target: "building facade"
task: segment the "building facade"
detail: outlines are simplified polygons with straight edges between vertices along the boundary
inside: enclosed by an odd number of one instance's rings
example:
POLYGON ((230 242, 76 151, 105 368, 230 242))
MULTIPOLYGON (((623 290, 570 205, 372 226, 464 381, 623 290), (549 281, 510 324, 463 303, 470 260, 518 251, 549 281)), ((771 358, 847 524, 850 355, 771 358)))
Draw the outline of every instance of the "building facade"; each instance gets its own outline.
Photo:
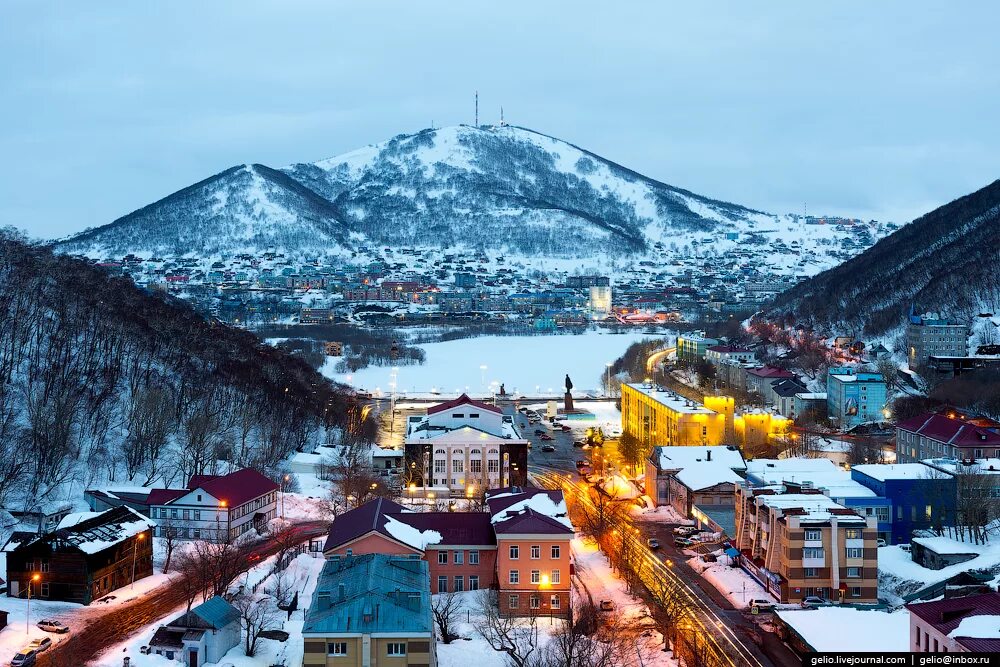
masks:
POLYGON ((913 531, 954 525, 957 491, 955 477, 921 463, 906 463, 902 464, 866 464, 852 466, 851 478, 872 490, 880 497, 888 499, 887 517, 879 516, 879 536, 889 544, 903 544, 910 543, 913 531), (889 530, 881 530, 884 524, 889 530))
POLYGON ((724 444, 726 429, 726 416, 671 392, 650 384, 628 383, 621 386, 622 431, 636 437, 646 445, 665 445, 682 446, 695 445, 710 446, 724 444))
POLYGON ((937 601, 906 604, 910 619, 910 651, 916 653, 950 653, 977 652, 997 654, 1000 650, 1000 642, 996 628, 1000 626, 1000 594, 994 591, 986 594, 947 598, 937 601))
POLYGON ((968 345, 969 327, 952 320, 931 315, 923 316, 911 316, 907 322, 905 335, 906 339, 908 364, 911 369, 917 369, 926 365, 931 356, 948 357, 964 357, 968 355, 968 345))
POLYGON ((936 413, 929 412, 896 423, 897 462, 914 462, 926 459, 944 457, 963 460, 990 458, 1000 458, 1000 424, 994 420, 975 416, 954 409, 936 413))
POLYGON ((708 348, 720 344, 717 339, 705 337, 704 335, 693 333, 695 334, 678 335, 676 342, 677 356, 678 360, 691 362, 705 359, 708 348))
POLYGON ((848 429, 863 423, 884 421, 887 400, 886 383, 880 373, 859 372, 852 368, 829 368, 827 379, 827 406, 829 419, 842 429, 848 429))

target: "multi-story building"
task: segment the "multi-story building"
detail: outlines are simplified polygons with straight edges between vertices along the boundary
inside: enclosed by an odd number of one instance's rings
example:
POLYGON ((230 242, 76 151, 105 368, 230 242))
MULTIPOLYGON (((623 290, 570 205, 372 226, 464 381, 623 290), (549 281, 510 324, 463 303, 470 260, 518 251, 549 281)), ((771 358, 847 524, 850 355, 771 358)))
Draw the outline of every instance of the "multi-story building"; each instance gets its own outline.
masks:
POLYGON ((612 288, 609 286, 591 286, 589 289, 589 309, 592 316, 597 317, 606 317, 612 313, 612 288))
POLYGON ((1000 654, 1000 639, 996 630, 1000 625, 1000 594, 994 591, 984 594, 947 598, 930 602, 914 602, 906 605, 910 620, 910 651, 916 653, 952 653, 970 652, 1000 654))
POLYGON ((782 603, 798 602, 810 595, 837 601, 857 603, 877 603, 877 554, 875 517, 865 518, 817 490, 794 486, 753 487, 745 483, 736 487, 735 543, 741 553, 740 564, 782 603))
POLYGON ((522 438, 511 415, 505 415, 496 406, 471 399, 468 395, 463 394, 456 399, 431 406, 424 415, 409 416, 404 444, 408 492, 417 495, 479 496, 487 489, 526 484, 528 440, 522 438))
POLYGON ((373 665, 436 666, 436 646, 426 561, 409 557, 370 553, 365 555, 333 556, 324 563, 303 626, 303 666, 342 666, 363 667, 373 665))
POLYGON ((764 367, 748 368, 746 371, 745 387, 748 392, 759 394, 766 405, 773 405, 775 397, 772 388, 772 382, 779 380, 790 380, 795 378, 795 374, 787 370, 769 366, 762 366, 764 367))
POLYGON ((862 423, 884 421, 887 398, 886 385, 882 374, 871 372, 860 372, 852 368, 843 367, 829 369, 827 377, 827 407, 830 420, 842 429, 849 429, 862 423))
POLYGON ((610 280, 608 276, 592 275, 584 275, 580 276, 568 276, 566 279, 566 287, 572 288, 606 287, 610 285, 610 280))
POLYGON ((676 342, 677 358, 682 361, 696 361, 701 359, 705 359, 708 348, 720 344, 717 339, 705 337, 704 334, 694 333, 692 334, 679 335, 676 342))
POLYGON ((218 540, 235 539, 250 530, 263 531, 276 514, 279 485, 253 469, 244 469, 225 475, 196 475, 191 478, 186 489, 153 489, 147 499, 151 516, 157 523, 156 534, 161 537, 169 533, 180 539, 203 539, 218 540))
POLYGON ((906 326, 906 338, 908 365, 912 370, 926 365, 930 356, 949 357, 964 357, 968 355, 968 345, 969 327, 955 321, 933 315, 911 315, 906 326))
POLYGON ((889 544, 909 543, 914 530, 954 525, 957 492, 955 476, 920 463, 903 463, 899 464, 865 464, 853 466, 850 472, 852 479, 870 489, 880 497, 888 499, 887 517, 879 516, 879 536, 889 544), (889 529, 883 531, 883 525, 889 529))
POLYGON ((706 349, 705 355, 705 359, 716 365, 729 362, 735 362, 750 363, 754 361, 755 356, 752 350, 732 346, 722 345, 712 345, 706 349))
POLYGON ((976 416, 953 409, 937 413, 928 412, 896 423, 897 461, 902 462, 913 462, 931 458, 946 457, 956 459, 1000 458, 1000 422, 990 419, 976 416))
POLYGON ((621 407, 622 413, 622 431, 636 437, 646 445, 720 445, 724 443, 726 428, 726 416, 672 392, 650 384, 629 383, 622 385, 621 407))
POLYGON ((742 474, 746 468, 746 463, 739 449, 733 446, 716 446, 712 447, 654 447, 646 463, 645 481, 647 494, 656 505, 671 505, 681 516, 698 518, 706 514, 719 524, 727 520, 718 518, 719 512, 732 514, 735 500, 734 486, 743 482, 742 474))
POLYGON ((488 494, 487 501, 497 542, 497 578, 500 612, 507 615, 547 615, 557 617, 567 617, 571 610, 570 545, 575 533, 568 515, 566 504, 561 491, 513 488, 497 490, 488 494))

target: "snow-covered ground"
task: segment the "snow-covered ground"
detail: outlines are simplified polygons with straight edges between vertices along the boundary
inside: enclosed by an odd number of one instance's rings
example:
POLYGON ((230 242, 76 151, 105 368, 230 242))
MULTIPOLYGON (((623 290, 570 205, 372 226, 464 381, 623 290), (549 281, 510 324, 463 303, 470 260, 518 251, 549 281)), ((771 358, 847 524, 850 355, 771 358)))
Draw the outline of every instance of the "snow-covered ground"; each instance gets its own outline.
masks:
POLYGON ((833 606, 804 610, 780 610, 775 613, 793 629, 818 652, 838 652, 848 649, 853 652, 908 652, 910 639, 909 614, 904 610, 891 613, 879 610, 868 610, 833 606))
POLYGON ((916 538, 932 542, 935 549, 947 553, 975 553, 979 555, 971 560, 935 570, 926 568, 913 561, 910 553, 903 551, 899 545, 878 548, 878 564, 880 572, 888 573, 899 579, 929 585, 942 581, 962 572, 981 569, 991 569, 1000 565, 1000 541, 996 540, 985 545, 959 541, 946 537, 916 538))
MULTIPOLYGON (((415 396, 438 395, 446 399, 464 391, 476 396, 490 395, 503 383, 508 394, 516 395, 563 396, 565 374, 573 379, 575 395, 601 394, 601 379, 607 363, 619 358, 628 346, 641 340, 665 337, 639 332, 612 334, 594 329, 578 335, 487 336, 423 344, 427 359, 423 365, 399 366, 396 381, 396 395, 415 396)), ((321 370, 327 377, 373 393, 388 395, 393 371, 390 367, 371 366, 350 374, 335 373, 336 358, 328 358, 321 370)))
POLYGON ((690 558, 686 563, 716 588, 738 609, 746 608, 750 600, 759 599, 774 601, 773 597, 752 577, 740 567, 730 567, 730 557, 720 554, 718 561, 711 563, 705 562, 699 557, 690 558))
MULTIPOLYGON (((621 412, 616 406, 616 398, 607 400, 580 402, 576 403, 575 407, 593 413, 594 419, 563 420, 559 423, 565 424, 570 427, 575 436, 584 433, 588 428, 601 429, 606 436, 615 437, 621 435, 621 412)), ((544 416, 548 407, 548 403, 536 403, 526 406, 544 416)), ((543 420, 543 426, 547 427, 550 425, 543 420)), ((556 407, 562 408, 561 400, 556 407)))

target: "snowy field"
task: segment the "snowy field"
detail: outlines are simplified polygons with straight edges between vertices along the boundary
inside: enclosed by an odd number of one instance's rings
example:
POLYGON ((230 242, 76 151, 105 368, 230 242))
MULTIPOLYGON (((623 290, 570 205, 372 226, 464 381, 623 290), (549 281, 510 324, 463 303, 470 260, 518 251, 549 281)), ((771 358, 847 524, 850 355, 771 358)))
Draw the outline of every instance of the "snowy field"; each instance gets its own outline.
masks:
MULTIPOLYGON (((420 345, 426 353, 426 362, 421 365, 398 367, 396 394, 419 396, 435 394, 450 398, 464 391, 479 397, 489 395, 502 383, 509 394, 560 396, 564 393, 564 377, 568 372, 574 384, 574 395, 601 394, 601 378, 606 369, 606 364, 615 360, 633 343, 646 339, 667 338, 666 334, 649 334, 638 331, 621 334, 611 334, 601 331, 589 331, 580 335, 510 336, 486 336, 420 345)), ((339 374, 334 371, 338 359, 329 357, 320 371, 328 377, 366 391, 388 394, 393 370, 389 367, 371 366, 351 374, 339 374)))

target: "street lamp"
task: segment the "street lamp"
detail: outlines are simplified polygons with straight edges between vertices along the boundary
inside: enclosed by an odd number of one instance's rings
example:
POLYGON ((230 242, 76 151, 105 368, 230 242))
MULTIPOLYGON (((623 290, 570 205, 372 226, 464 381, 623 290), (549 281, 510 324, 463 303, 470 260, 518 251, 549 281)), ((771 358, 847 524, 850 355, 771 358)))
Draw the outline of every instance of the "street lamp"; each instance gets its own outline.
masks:
POLYGON ((26 620, 26 635, 29 631, 30 607, 31 592, 32 586, 32 582, 36 582, 40 580, 40 575, 36 573, 32 575, 32 576, 27 586, 27 597, 26 620))
POLYGON ((610 371, 613 365, 613 362, 606 362, 607 373, 606 388, 606 396, 611 397, 611 390, 610 371))
POLYGON ((130 589, 134 590, 135 575, 136 571, 137 549, 138 543, 145 538, 145 533, 139 533, 134 543, 133 556, 133 560, 132 577, 130 587, 130 589))

